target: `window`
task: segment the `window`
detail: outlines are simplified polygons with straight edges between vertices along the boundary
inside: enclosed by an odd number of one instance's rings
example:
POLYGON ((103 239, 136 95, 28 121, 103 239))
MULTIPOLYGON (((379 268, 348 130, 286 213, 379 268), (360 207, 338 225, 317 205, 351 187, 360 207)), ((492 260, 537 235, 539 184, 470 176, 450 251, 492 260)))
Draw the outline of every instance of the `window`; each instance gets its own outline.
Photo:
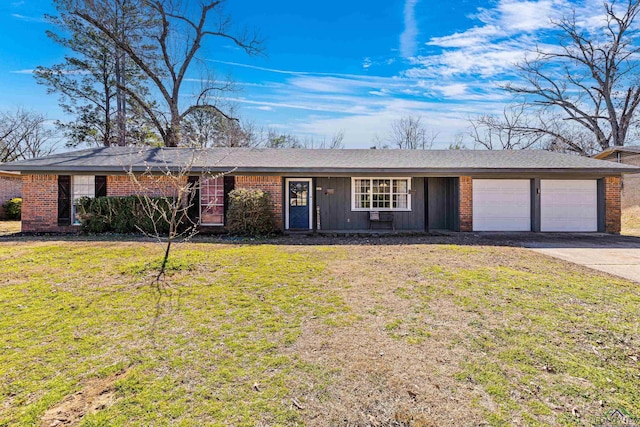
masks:
POLYGON ((200 192, 200 223, 203 225, 224 225, 224 177, 201 179, 200 192))
POLYGON ((80 220, 78 217, 79 200, 84 197, 95 197, 95 176, 91 175, 77 175, 72 177, 72 223, 76 225, 80 224, 80 220))
POLYGON ((411 211, 411 183, 410 178, 352 178, 352 210, 357 211, 367 211, 386 210, 411 211))

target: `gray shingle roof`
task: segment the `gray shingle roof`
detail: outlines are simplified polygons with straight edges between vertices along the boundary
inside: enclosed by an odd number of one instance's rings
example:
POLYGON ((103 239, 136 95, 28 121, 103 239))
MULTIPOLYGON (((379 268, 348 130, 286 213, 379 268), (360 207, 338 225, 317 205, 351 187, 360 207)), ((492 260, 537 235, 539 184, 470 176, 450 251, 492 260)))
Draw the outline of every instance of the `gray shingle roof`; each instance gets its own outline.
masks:
POLYGON ((223 171, 267 173, 451 173, 552 172, 571 172, 619 174, 623 172, 640 172, 637 167, 572 155, 540 151, 434 150, 388 150, 354 149, 331 150, 321 149, 276 149, 220 148, 210 149, 110 147, 83 150, 56 154, 45 157, 4 164, 2 169, 35 173, 54 172, 79 173, 88 172, 103 173, 107 172, 120 173, 127 170, 143 171, 149 168, 155 170, 170 168, 175 170, 189 164, 193 172, 208 171, 223 171))

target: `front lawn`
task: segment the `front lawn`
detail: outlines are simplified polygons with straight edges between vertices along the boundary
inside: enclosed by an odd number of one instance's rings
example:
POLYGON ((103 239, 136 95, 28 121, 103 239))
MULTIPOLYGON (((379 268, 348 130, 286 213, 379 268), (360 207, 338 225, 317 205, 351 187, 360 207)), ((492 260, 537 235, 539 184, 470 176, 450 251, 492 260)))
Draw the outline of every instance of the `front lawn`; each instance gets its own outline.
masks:
POLYGON ((322 246, 191 244, 178 246, 170 264, 168 289, 161 296, 148 283, 161 254, 161 247, 143 242, 3 241, 0 250, 0 425, 132 425, 309 426, 552 425, 592 425, 593 418, 618 407, 640 416, 639 326, 640 292, 638 285, 517 248, 411 244, 322 246))

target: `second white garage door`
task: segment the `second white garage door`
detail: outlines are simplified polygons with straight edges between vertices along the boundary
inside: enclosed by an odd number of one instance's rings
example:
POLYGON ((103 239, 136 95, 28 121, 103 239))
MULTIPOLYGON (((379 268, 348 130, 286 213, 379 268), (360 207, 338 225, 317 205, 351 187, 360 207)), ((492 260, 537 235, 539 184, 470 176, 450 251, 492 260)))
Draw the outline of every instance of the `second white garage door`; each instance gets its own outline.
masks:
POLYGON ((592 232, 597 231, 598 227, 597 209, 597 180, 541 180, 541 231, 559 231, 592 232))
POLYGON ((530 180, 475 179, 473 179, 473 231, 531 231, 531 211, 530 180))

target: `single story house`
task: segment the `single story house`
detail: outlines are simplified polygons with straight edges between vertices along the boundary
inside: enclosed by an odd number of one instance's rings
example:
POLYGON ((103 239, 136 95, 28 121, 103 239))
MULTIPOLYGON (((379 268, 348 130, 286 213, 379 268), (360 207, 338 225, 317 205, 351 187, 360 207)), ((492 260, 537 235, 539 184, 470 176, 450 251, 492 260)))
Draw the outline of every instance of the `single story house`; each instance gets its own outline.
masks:
POLYGON ((5 214, 3 206, 8 201, 14 198, 21 197, 22 191, 22 178, 18 172, 11 172, 0 170, 0 219, 5 219, 5 214))
MULTIPOLYGON (((224 228, 228 192, 235 188, 258 188, 270 193, 278 226, 284 231, 351 232, 364 231, 387 226, 398 231, 424 231, 442 229, 460 231, 620 232, 620 186, 622 174, 640 172, 638 167, 571 155, 542 151, 479 151, 467 150, 281 149, 221 148, 211 149, 110 147, 55 154, 46 157, 5 164, 4 169, 21 172, 23 181, 23 232, 71 232, 78 229, 74 224, 74 199, 85 196, 121 196, 133 194, 137 191, 126 171, 141 174, 148 172, 160 175, 167 171, 189 170, 188 180, 199 183, 199 221, 203 228, 224 228)), ((163 189, 156 182, 147 192, 154 195, 163 189)))
MULTIPOLYGON (((629 165, 640 166, 640 146, 624 146, 620 147, 611 147, 593 156, 596 159, 606 160, 629 165)), ((640 207, 640 175, 628 175, 623 177, 621 195, 621 201, 622 209, 634 207, 640 207)))

